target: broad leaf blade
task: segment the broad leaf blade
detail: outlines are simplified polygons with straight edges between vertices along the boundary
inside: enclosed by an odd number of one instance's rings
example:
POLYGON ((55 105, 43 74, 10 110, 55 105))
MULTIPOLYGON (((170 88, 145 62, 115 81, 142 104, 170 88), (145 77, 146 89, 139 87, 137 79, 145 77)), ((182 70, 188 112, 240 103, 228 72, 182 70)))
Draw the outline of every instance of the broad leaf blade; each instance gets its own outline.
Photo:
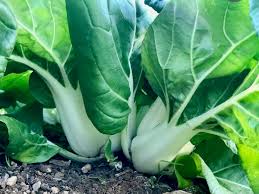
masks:
POLYGON ((16 40, 16 23, 15 18, 12 13, 11 11, 5 2, 1 0, 0 3, 0 14, 1 12, 0 19, 0 76, 1 78, 4 74, 6 68, 7 62, 6 58, 4 57, 8 57, 12 52, 14 48, 16 40))
POLYGON ((90 118, 99 131, 104 133, 113 134, 119 132, 126 126, 130 109, 128 103, 129 98, 133 89, 133 84, 132 75, 130 75, 130 65, 129 61, 132 50, 135 32, 136 18, 135 2, 131 0, 126 0, 118 1, 114 0, 108 1, 67 0, 67 9, 71 38, 77 59, 79 76, 79 81, 84 98, 86 108, 90 118))
POLYGON ((19 30, 18 33, 17 42, 27 49, 28 49, 39 56, 51 61, 55 62, 61 66, 61 65, 65 63, 70 52, 71 46, 68 30, 66 17, 65 0, 25 0, 4 0, 11 8, 16 18, 19 30))
MULTIPOLYGON (((15 18, 6 3, 2 0, 0 2, 0 13, 1 11, 0 20, 0 56, 4 56, 5 57, 9 56, 12 52, 13 51, 16 39, 16 23, 15 18)), ((2 64, 2 60, 1 58, 1 62, 2 64)))
POLYGON ((222 140, 216 137, 213 137, 204 141, 197 146, 195 152, 199 154, 214 175, 220 185, 233 192, 234 193, 252 193, 248 180, 242 167, 237 155, 234 154, 226 145, 222 140))
POLYGON ((157 93, 168 105, 170 100, 175 114, 172 119, 172 123, 176 124, 190 101, 202 82, 207 79, 216 77, 220 77, 240 72, 247 68, 250 68, 249 64, 252 58, 258 53, 259 43, 249 15, 249 4, 248 0, 240 1, 237 2, 224 0, 213 1, 207 0, 190 0, 177 1, 170 1, 163 10, 152 25, 149 30, 144 41, 143 52, 143 64, 147 77, 153 88, 157 93))
POLYGON ((0 90, 3 90, 7 96, 11 96, 10 97, 15 99, 18 101, 25 103, 31 103, 35 100, 34 99, 31 94, 29 88, 29 82, 30 76, 32 72, 30 71, 25 71, 27 72, 16 74, 17 73, 12 73, 0 78, 0 90))
POLYGON ((12 158, 19 161, 27 163, 36 163, 45 162, 58 153, 60 148, 54 144, 50 142, 44 137, 29 130, 29 129, 25 124, 18 121, 12 118, 4 116, 0 116, 0 122, 4 123, 8 129, 9 141, 6 152, 12 158))

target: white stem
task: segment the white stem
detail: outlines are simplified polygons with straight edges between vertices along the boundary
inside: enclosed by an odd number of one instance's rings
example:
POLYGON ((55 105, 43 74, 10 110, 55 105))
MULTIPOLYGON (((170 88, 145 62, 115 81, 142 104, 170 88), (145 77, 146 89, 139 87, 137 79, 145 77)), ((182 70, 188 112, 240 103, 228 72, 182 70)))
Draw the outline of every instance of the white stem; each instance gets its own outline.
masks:
POLYGON ((191 128, 186 127, 184 128, 180 128, 178 127, 172 128, 166 123, 159 126, 151 130, 147 133, 140 136, 135 137, 132 142, 131 150, 132 154, 132 161, 136 169, 141 172, 151 174, 157 174, 167 166, 168 166, 171 161, 174 160, 178 153, 190 140, 193 137, 198 133, 191 128), (169 162, 162 162, 167 161, 169 162))
MULTIPOLYGON (((68 141, 72 149, 78 154, 85 157, 94 157, 98 155, 103 147, 107 141, 109 137, 108 135, 101 134, 94 126, 87 115, 84 104, 82 95, 79 86, 78 89, 74 89, 69 82, 66 76, 63 75, 64 79, 66 79, 66 88, 61 84, 47 71, 31 61, 23 57, 13 55, 8 58, 31 68, 37 72, 44 80, 51 91, 55 102, 58 114, 59 114, 62 126, 68 141)), ((112 141, 112 150, 118 150, 120 146, 120 138, 118 134, 114 136, 110 137, 112 141)))
POLYGON ((131 109, 131 113, 129 115, 128 119, 128 123, 125 129, 122 131, 121 136, 121 145, 124 155, 129 159, 131 159, 130 147, 131 147, 132 140, 136 134, 137 129, 136 122, 136 105, 134 104, 131 109))
POLYGON ((82 96, 80 89, 75 90, 70 87, 69 88, 65 88, 61 91, 53 90, 52 91, 58 113, 59 114, 62 126, 68 141, 72 149, 78 154, 85 157, 92 157, 96 156, 100 153, 101 149, 108 140, 108 136, 100 133, 94 126, 88 117, 85 108, 82 96))

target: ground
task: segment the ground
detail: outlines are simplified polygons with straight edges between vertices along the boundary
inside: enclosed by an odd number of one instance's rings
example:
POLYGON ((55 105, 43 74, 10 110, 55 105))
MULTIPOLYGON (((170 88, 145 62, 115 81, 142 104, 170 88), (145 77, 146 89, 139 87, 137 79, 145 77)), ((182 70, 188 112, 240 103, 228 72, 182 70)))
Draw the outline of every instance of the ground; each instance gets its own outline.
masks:
MULTIPOLYGON (((3 156, 0 162, 0 194, 8 194, 12 193, 23 194, 48 194, 52 193, 71 194, 131 194, 161 194, 172 191, 177 189, 175 181, 164 178, 158 180, 157 178, 145 176, 137 172, 126 162, 123 163, 124 165, 121 170, 117 170, 113 167, 108 165, 104 160, 94 165, 88 165, 84 167, 85 164, 81 164, 68 161, 61 158, 56 158, 42 164, 33 164, 29 165, 12 162, 9 162, 9 168, 3 156)), ((201 194, 206 193, 206 187, 202 186, 194 186, 186 190, 188 193, 201 194)))

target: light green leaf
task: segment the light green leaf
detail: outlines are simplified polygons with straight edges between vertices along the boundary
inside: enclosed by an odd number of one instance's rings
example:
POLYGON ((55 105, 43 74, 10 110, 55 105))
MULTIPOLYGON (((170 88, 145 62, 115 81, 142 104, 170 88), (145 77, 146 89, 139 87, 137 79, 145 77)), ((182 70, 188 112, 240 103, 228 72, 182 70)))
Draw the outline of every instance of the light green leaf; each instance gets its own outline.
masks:
MULTIPOLYGON (((216 118, 220 124, 225 130, 229 137, 237 144, 238 152, 242 161, 243 166, 248 176, 251 186, 255 193, 259 192, 259 185, 258 181, 256 181, 259 175, 259 170, 256 164, 259 164, 258 153, 259 155, 259 135, 258 131, 259 127, 259 89, 253 93, 236 102, 230 107, 218 114, 216 118)), ((249 84, 258 85, 259 81, 259 64, 250 73, 247 78, 244 82, 236 92, 237 95, 247 88, 249 84)))
POLYGON ((65 0, 4 0, 11 8, 16 18, 17 23, 18 27, 18 33, 17 42, 27 49, 28 49, 39 56, 47 59, 47 60, 55 62, 59 65, 64 65, 70 53, 71 46, 67 24, 65 4, 65 0))
POLYGON ((29 81, 32 71, 25 71, 27 72, 16 74, 17 73, 12 73, 0 78, 0 90, 3 90, 7 96, 11 96, 10 97, 15 99, 18 101, 25 103, 31 103, 35 100, 34 99, 31 94, 29 88, 29 81))
POLYGON ((105 157, 108 163, 111 163, 116 161, 117 159, 117 157, 115 157, 112 151, 112 143, 110 139, 109 139, 105 145, 104 147, 104 151, 105 157))
POLYGON ((136 14, 135 1, 131 0, 127 0, 115 1, 117 0, 107 1, 67 0, 67 11, 71 37, 77 60, 79 76, 79 81, 84 98, 86 108, 90 118, 98 130, 104 133, 113 134, 118 132, 125 128, 127 124, 131 106, 128 101, 133 92, 133 81, 131 73, 130 58, 132 52, 136 25, 136 14))

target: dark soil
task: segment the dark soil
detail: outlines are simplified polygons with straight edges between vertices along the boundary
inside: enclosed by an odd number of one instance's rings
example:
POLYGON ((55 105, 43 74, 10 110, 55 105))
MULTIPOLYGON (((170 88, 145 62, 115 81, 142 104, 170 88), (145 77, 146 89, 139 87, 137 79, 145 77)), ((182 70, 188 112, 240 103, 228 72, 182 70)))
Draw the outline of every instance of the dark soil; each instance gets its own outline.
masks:
MULTIPOLYGON (((65 161, 59 158, 43 164, 36 164, 30 165, 22 164, 18 164, 14 162, 8 167, 4 159, 0 160, 0 194, 8 194, 12 193, 23 194, 49 194, 53 193, 70 194, 127 194, 157 194, 169 192, 176 190, 176 186, 175 182, 162 179, 158 181, 155 177, 147 177, 133 170, 129 164, 125 164, 119 171, 109 165, 103 161, 91 166, 85 166, 90 171, 86 173, 81 172, 84 165, 68 161, 65 161)), ((199 187, 193 187, 188 190, 191 193, 198 194, 206 193, 199 187)))

